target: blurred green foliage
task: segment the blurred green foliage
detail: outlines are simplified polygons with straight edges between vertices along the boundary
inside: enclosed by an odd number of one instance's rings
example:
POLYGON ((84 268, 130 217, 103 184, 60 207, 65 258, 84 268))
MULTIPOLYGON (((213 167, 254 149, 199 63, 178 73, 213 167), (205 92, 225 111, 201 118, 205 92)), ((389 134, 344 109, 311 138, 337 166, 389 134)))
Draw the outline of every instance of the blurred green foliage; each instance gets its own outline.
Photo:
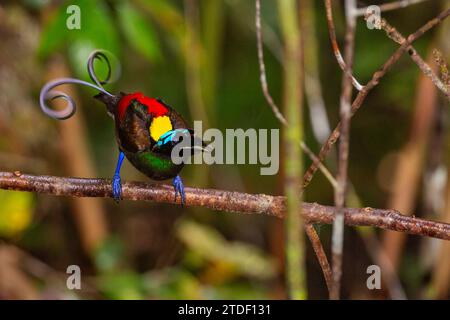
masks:
MULTIPOLYGON (((230 273, 246 275, 262 279, 269 279, 275 275, 275 270, 273 261, 267 257, 256 247, 237 242, 231 243, 225 240, 221 234, 214 229, 191 221, 183 221, 177 226, 178 235, 190 250, 200 258, 220 265, 219 268, 230 273)), ((213 276, 219 275, 219 273, 214 273, 213 276)))
POLYGON ((130 2, 123 2, 117 7, 118 16, 123 33, 130 45, 132 47, 150 61, 154 61, 157 62, 161 57, 161 52, 158 39, 152 25, 147 22, 147 18, 141 14, 139 10, 130 4, 130 2))
POLYGON ((99 48, 109 51, 120 57, 120 50, 119 33, 109 10, 105 2, 101 1, 80 0, 75 4, 80 7, 81 19, 81 29, 68 29, 66 25, 66 21, 68 17, 67 8, 73 1, 67 1, 60 6, 51 22, 46 27, 42 35, 41 44, 39 50, 40 57, 45 57, 64 47, 66 48, 71 62, 75 72, 79 77, 87 78, 86 63, 88 57, 90 53, 99 48))
POLYGON ((34 202, 34 196, 30 193, 0 190, 0 236, 11 238, 18 236, 30 225, 32 221, 34 202))

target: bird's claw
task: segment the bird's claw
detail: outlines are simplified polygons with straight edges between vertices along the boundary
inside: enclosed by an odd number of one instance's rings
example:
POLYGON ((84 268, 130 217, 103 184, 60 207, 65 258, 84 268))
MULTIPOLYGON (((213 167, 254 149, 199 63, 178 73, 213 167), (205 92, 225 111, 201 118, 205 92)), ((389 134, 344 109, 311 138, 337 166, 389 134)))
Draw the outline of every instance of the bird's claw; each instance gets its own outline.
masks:
POLYGON ((176 202, 178 194, 180 194, 181 202, 182 207, 185 203, 185 197, 184 186, 180 176, 178 174, 173 180, 173 184, 172 182, 175 192, 175 202, 176 202))
POLYGON ((113 176, 112 183, 112 189, 113 197, 116 202, 119 202, 122 198, 122 188, 120 175, 116 174, 113 176))

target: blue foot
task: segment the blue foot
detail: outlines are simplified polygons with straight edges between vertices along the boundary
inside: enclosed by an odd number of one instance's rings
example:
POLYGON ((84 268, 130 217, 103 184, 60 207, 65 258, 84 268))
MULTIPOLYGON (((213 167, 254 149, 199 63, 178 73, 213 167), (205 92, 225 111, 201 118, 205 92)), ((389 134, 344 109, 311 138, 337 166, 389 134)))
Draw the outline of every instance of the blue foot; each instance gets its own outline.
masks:
POLYGON ((177 195, 180 194, 181 200, 181 205, 184 205, 185 203, 185 197, 184 186, 182 182, 181 178, 178 174, 173 180, 173 182, 172 182, 175 192, 175 203, 177 199, 177 195))
POLYGON ((118 201, 121 200, 122 196, 122 188, 120 175, 116 174, 113 176, 112 183, 112 187, 113 197, 116 202, 120 202, 118 201))

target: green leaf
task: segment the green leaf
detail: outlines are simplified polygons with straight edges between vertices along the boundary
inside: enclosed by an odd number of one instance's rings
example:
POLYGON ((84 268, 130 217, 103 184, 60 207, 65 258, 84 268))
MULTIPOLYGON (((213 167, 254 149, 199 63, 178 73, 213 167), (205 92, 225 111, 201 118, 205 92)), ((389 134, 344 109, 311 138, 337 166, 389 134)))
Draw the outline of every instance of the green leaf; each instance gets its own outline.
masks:
POLYGON ((100 289, 106 297, 107 299, 126 300, 139 300, 144 298, 144 286, 140 275, 131 271, 124 270, 119 273, 105 274, 100 276, 98 280, 98 285, 100 289))
POLYGON ((95 252, 95 262, 96 266, 100 271, 105 272, 110 272, 119 269, 121 261, 123 261, 124 255, 124 249, 123 242, 117 236, 112 236, 105 240, 101 245, 95 252))
POLYGON ((159 60, 162 56, 157 36, 152 24, 148 23, 148 19, 137 10, 128 2, 123 2, 118 9, 118 15, 120 24, 125 37, 132 47, 139 53, 151 61, 159 60))
POLYGON ((34 204, 33 201, 33 195, 28 193, 13 191, 0 190, 0 236, 13 237, 18 235, 24 231, 31 224, 34 204))

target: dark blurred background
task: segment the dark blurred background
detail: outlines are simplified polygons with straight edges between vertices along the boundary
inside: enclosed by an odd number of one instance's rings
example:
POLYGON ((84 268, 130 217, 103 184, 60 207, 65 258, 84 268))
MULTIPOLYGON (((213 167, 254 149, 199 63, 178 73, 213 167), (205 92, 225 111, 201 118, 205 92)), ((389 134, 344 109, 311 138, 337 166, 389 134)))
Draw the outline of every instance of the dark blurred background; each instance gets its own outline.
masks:
MULTIPOLYGON (((161 97, 190 121, 202 119, 204 128, 281 128, 261 93, 256 46, 254 0, 187 0, 75 1, 81 10, 81 30, 68 30, 66 9, 73 1, 30 0, 1 1, 0 7, 0 170, 53 175, 110 178, 114 171, 117 155, 113 124, 102 105, 92 98, 96 91, 82 87, 65 87, 78 103, 77 115, 66 121, 51 120, 39 108, 38 99, 40 88, 51 79, 68 76, 89 80, 86 70, 87 57, 96 48, 108 49, 121 63, 120 79, 106 86, 112 92, 142 91, 150 96, 161 97)), ((286 293, 283 276, 284 238, 282 221, 271 217, 241 215, 155 203, 123 201, 118 205, 111 199, 75 199, 0 190, 0 299, 46 298, 105 299, 285 299, 286 293), (82 290, 66 289, 67 265, 79 265, 82 271, 82 290)), ((352 122, 349 173, 353 191, 347 205, 396 208, 404 213, 450 222, 450 211, 446 206, 450 194, 447 190, 448 152, 448 105, 406 54, 370 95, 352 122)), ((353 299, 384 299, 392 297, 388 286, 372 291, 366 288, 366 267, 374 263, 374 243, 387 249, 397 270, 400 289, 409 298, 449 298, 450 246, 439 240, 408 236, 403 246, 378 230, 349 228, 346 232, 343 277, 343 297, 353 299)), ((342 75, 329 44, 323 1, 304 0, 301 15, 309 16, 304 40, 306 69, 320 84, 327 117, 310 121, 311 104, 304 107, 306 143, 317 153, 325 127, 318 128, 316 123, 327 123, 332 128, 337 124, 342 75)), ((184 185, 279 195, 282 172, 274 176, 260 176, 258 165, 190 165, 182 171, 184 185)), ((365 84, 398 46, 381 31, 367 29, 363 19, 358 19, 354 74, 365 84)), ((276 1, 262 0, 262 15, 265 57, 269 86, 275 101, 281 101, 283 52, 276 1)), ((406 36, 438 14, 450 2, 433 0, 382 15, 406 36)), ((432 66, 432 48, 439 48, 450 62, 450 25, 449 20, 429 32, 413 45, 432 66)), ((328 297, 322 274, 311 247, 307 244, 308 298, 315 299, 328 297)), ((333 206, 333 189, 324 176, 319 172, 305 193, 305 200, 333 206)), ((338 41, 343 40, 344 20, 341 0, 333 2, 338 41)), ((126 180, 149 180, 126 162, 121 175, 126 180)), ((316 228, 328 253, 331 227, 323 225, 316 228)), ((380 3, 384 1, 360 1, 359 6, 380 3)), ((335 173, 332 155, 327 165, 335 173)), ((311 101, 311 93, 306 90, 306 102, 311 101)))

